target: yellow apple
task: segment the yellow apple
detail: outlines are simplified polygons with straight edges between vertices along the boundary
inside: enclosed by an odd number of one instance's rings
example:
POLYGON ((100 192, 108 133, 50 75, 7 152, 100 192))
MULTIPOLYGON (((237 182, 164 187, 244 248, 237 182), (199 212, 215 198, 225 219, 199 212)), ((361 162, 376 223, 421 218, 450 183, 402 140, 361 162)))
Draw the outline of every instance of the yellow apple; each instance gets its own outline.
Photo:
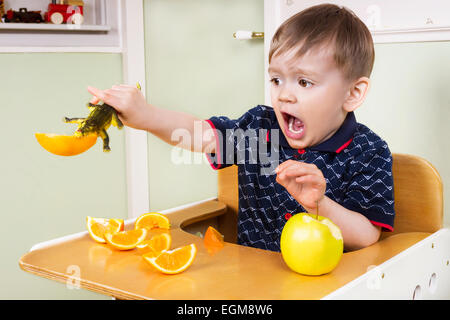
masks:
POLYGON ((338 265, 343 253, 343 238, 340 230, 330 219, 320 216, 311 215, 306 213, 299 213, 292 216, 286 223, 282 231, 280 242, 280 246, 283 259, 289 268, 296 272, 306 275, 322 275, 330 272, 338 265))

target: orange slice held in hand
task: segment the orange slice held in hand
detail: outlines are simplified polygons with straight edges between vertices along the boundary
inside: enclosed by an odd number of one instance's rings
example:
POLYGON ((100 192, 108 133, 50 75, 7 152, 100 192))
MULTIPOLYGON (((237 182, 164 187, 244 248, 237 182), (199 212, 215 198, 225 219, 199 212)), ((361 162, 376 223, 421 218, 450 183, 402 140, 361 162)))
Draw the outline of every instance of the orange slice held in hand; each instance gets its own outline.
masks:
POLYGON ((197 251, 195 244, 191 244, 186 246, 181 247, 171 250, 163 251, 155 257, 152 253, 148 254, 144 254, 142 257, 154 267, 161 272, 165 274, 176 274, 186 270, 190 266, 191 266, 195 258, 197 251))
POLYGON ((44 133, 35 133, 36 138, 40 145, 46 150, 56 155, 65 156, 73 156, 84 152, 90 148, 95 144, 97 140, 97 134, 92 134, 80 137, 76 137, 73 135, 63 135, 44 133))
POLYGON ((95 218, 88 216, 86 220, 87 229, 92 239, 100 243, 106 243, 105 239, 104 237, 105 233, 113 233, 118 232, 124 230, 124 221, 121 219, 115 219, 95 218))
POLYGON ((105 233, 104 237, 107 243, 111 245, 115 248, 119 250, 130 250, 134 248, 139 244, 145 240, 147 235, 147 229, 133 229, 135 230, 124 231, 113 233, 105 233))
POLYGON ((150 230, 157 228, 164 229, 170 229, 170 223, 168 218, 164 215, 160 213, 154 212, 149 212, 151 213, 147 213, 143 214, 136 219, 135 225, 135 229, 144 228, 150 230))

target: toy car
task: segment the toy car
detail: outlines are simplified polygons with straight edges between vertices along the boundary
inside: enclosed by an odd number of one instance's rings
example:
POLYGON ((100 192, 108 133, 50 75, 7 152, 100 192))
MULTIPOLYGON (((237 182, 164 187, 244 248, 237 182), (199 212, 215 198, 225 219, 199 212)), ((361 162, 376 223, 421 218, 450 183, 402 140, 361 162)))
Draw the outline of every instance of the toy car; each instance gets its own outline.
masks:
POLYGON ((37 23, 44 22, 44 20, 41 15, 40 11, 29 11, 25 8, 20 8, 19 11, 13 11, 12 9, 8 10, 4 16, 4 21, 10 23, 8 22, 23 23, 37 23))
POLYGON ((83 6, 76 5, 60 4, 54 4, 52 3, 48 5, 48 12, 44 14, 45 21, 55 24, 69 23, 70 24, 82 24, 84 19, 83 16, 83 6))
POLYGON ((3 19, 2 21, 3 17, 5 14, 4 0, 0 0, 0 23, 4 22, 3 21, 3 19))

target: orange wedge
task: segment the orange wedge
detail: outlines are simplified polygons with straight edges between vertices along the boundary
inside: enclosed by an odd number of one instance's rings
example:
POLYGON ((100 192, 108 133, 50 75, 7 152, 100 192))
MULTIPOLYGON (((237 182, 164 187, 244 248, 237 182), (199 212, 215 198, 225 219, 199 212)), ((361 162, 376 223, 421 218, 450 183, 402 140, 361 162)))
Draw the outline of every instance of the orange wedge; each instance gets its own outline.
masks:
POLYGON ((150 240, 146 240, 141 243, 137 245, 137 248, 143 249, 149 247, 150 247, 155 251, 160 252, 164 250, 168 250, 170 249, 171 241, 172 240, 170 234, 166 233, 161 233, 163 234, 158 234, 153 236, 150 240))
POLYGON ((223 235, 219 233, 216 229, 211 226, 209 226, 206 232, 203 240, 206 247, 216 246, 219 247, 223 247, 224 244, 223 235))
POLYGON ((216 229, 211 226, 209 226, 207 230, 203 239, 204 243, 204 245, 210 255, 212 255, 219 251, 223 248, 224 244, 224 239, 223 235, 219 233, 216 229))
POLYGON ((136 219, 135 225, 135 229, 136 229, 144 228, 150 230, 157 228, 165 229, 169 229, 170 228, 170 224, 169 220, 165 215, 155 212, 149 212, 151 213, 147 213, 143 214, 136 219))
POLYGON ((87 229, 92 239, 100 243, 105 243, 104 234, 108 232, 113 233, 121 231, 124 229, 124 223, 123 219, 116 219, 94 218, 87 215, 86 220, 87 229))
POLYGON ((135 248, 139 244, 145 240, 147 235, 147 229, 133 229, 135 230, 124 231, 113 233, 105 233, 104 237, 105 237, 106 242, 113 246, 115 248, 119 250, 129 250, 135 248))
POLYGON ((72 135, 63 135, 43 133, 35 133, 35 136, 40 145, 46 150, 54 154, 62 156, 73 156, 84 152, 90 148, 96 143, 97 139, 97 135, 93 134, 85 136, 80 137, 76 137, 72 135))
POLYGON ((163 251, 155 257, 152 253, 148 254, 144 254, 142 257, 154 267, 161 272, 165 274, 176 274, 182 272, 192 265, 196 255, 197 251, 195 244, 192 244, 185 246, 171 250, 163 251))

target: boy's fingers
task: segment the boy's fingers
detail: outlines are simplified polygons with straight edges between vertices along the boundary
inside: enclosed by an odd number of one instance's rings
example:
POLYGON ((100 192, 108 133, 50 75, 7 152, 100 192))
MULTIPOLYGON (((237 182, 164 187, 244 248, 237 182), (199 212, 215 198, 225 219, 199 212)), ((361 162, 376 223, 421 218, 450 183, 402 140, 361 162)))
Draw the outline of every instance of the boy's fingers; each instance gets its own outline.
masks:
POLYGON ((292 164, 289 160, 281 164, 280 165, 280 166, 276 168, 275 172, 279 178, 284 179, 288 176, 286 176, 286 173, 292 171, 294 167, 295 169, 293 162, 292 164))
POLYGON ((102 95, 102 93, 103 91, 95 87, 89 86, 87 88, 88 92, 90 92, 92 94, 97 96, 102 95))
POLYGON ((320 183, 320 181, 317 176, 313 175, 303 175, 305 176, 298 177, 294 180, 298 183, 312 183, 312 184, 316 183, 320 183))
POLYGON ((284 185, 284 181, 286 181, 278 175, 277 174, 276 181, 276 182, 280 184, 280 185, 284 185))
POLYGON ((280 173, 288 167, 293 166, 291 165, 295 165, 296 161, 290 160, 288 160, 284 162, 279 165, 275 170, 276 173, 280 173))
POLYGON ((120 99, 120 95, 121 91, 119 90, 114 89, 100 90, 96 88, 92 87, 88 87, 88 91, 95 96, 92 100, 96 99, 98 100, 102 100, 103 102, 108 104, 114 107, 119 106, 121 101, 120 99))
POLYGON ((317 171, 319 171, 315 165, 296 161, 289 162, 291 163, 285 162, 283 163, 281 169, 278 170, 277 174, 282 176, 283 178, 285 177, 289 177, 302 176, 302 175, 318 173, 317 171))
POLYGON ((89 102, 93 104, 98 104, 100 101, 101 100, 97 97, 96 96, 92 97, 92 98, 89 102))
POLYGON ((114 85, 110 88, 113 89, 121 91, 129 91, 131 89, 135 89, 136 87, 126 85, 122 85, 123 84, 119 85, 114 85))
MULTIPOLYGON (((103 91, 98 89, 94 87, 88 86, 87 88, 88 92, 92 94, 94 97, 91 101, 95 98, 99 100, 104 100, 105 95, 104 95, 103 91)), ((97 102, 98 104, 98 101, 97 102)))
POLYGON ((291 166, 283 170, 283 175, 287 177, 292 177, 301 176, 314 173, 312 172, 314 171, 310 168, 305 166, 291 166))

